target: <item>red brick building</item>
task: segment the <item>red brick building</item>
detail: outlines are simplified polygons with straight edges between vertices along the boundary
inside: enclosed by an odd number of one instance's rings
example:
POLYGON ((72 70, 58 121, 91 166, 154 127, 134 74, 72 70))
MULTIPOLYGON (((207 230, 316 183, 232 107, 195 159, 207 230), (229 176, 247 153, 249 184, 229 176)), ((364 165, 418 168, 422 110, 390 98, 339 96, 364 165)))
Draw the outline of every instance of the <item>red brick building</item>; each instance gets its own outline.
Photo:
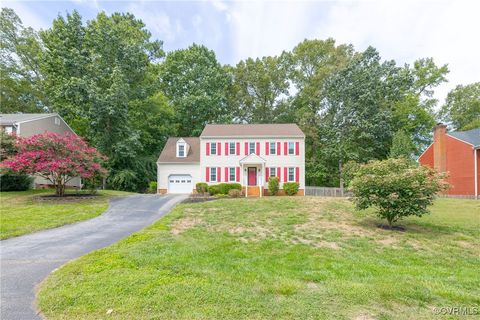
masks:
POLYGON ((441 172, 448 172, 449 176, 448 180, 452 187, 446 192, 451 195, 478 196, 480 188, 480 176, 479 172, 480 160, 480 128, 465 131, 447 132, 446 125, 438 124, 434 129, 434 137, 433 142, 423 153, 419 158, 419 162, 423 165, 427 165, 441 172))

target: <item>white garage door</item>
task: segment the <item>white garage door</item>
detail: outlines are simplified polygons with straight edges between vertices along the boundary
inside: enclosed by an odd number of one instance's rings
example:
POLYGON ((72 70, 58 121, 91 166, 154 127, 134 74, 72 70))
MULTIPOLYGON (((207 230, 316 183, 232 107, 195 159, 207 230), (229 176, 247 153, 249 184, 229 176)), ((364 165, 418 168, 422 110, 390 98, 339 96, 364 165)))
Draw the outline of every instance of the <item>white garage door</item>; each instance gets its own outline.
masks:
POLYGON ((168 181, 168 193, 191 193, 193 189, 192 180, 192 179, 191 175, 170 175, 168 181))

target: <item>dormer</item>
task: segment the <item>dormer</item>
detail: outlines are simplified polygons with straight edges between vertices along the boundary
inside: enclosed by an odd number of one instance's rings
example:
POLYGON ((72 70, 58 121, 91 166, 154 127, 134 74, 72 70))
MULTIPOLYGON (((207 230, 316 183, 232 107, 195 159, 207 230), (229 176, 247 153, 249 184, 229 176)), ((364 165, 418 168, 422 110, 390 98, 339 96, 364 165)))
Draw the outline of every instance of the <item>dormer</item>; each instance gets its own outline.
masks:
POLYGON ((181 138, 177 141, 176 146, 176 157, 180 158, 184 158, 187 157, 189 150, 190 147, 183 138, 181 138))

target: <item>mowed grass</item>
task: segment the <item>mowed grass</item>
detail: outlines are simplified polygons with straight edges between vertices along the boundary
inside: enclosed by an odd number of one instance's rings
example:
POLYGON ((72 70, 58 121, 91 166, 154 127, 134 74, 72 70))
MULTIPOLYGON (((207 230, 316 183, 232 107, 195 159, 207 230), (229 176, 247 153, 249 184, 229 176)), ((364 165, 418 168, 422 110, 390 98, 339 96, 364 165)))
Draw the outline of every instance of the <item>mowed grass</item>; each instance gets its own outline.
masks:
POLYGON ((97 196, 93 199, 40 201, 35 198, 40 195, 53 194, 54 190, 28 190, 30 191, 12 192, 0 192, 0 239, 4 239, 37 231, 56 227, 75 222, 92 218, 101 214, 108 208, 108 202, 111 197, 130 194, 126 192, 105 190, 99 192, 97 196))
POLYGON ((47 319, 419 319, 435 319, 434 307, 478 307, 480 303, 480 202, 471 200, 438 199, 432 209, 433 213, 422 218, 409 218, 400 223, 407 231, 391 231, 378 228, 380 221, 367 212, 355 212, 351 203, 346 200, 306 197, 272 197, 259 199, 224 199, 205 203, 180 205, 152 226, 109 247, 99 250, 67 264, 52 274, 41 285, 37 303, 47 319))

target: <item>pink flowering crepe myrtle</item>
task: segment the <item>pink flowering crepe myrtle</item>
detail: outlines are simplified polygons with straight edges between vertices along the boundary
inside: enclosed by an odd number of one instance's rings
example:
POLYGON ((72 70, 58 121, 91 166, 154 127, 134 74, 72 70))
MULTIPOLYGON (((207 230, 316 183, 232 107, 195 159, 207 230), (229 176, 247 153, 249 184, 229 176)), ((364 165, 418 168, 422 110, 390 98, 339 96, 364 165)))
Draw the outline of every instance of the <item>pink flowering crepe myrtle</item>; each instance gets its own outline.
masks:
POLYGON ((106 170, 102 168, 101 162, 107 160, 95 148, 89 147, 83 139, 76 135, 71 133, 59 134, 50 132, 47 132, 27 138, 17 137, 16 144, 18 149, 18 153, 0 163, 1 167, 9 169, 15 172, 41 176, 51 182, 55 187, 57 196, 63 196, 67 182, 76 177, 80 177, 86 179, 91 178, 97 175, 106 175, 106 170))

